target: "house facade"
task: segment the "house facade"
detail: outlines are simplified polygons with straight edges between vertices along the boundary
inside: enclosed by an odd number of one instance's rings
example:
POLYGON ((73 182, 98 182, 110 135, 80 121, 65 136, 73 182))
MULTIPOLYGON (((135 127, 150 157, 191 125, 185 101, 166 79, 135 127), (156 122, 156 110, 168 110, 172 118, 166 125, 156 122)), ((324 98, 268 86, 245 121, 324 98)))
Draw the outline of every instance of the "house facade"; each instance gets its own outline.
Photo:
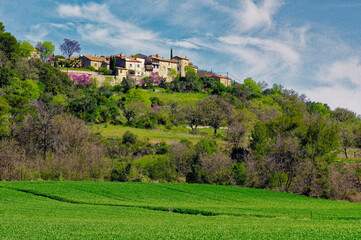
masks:
POLYGON ((141 78, 145 76, 145 69, 144 64, 145 60, 140 58, 135 58, 124 56, 122 55, 124 54, 120 54, 118 55, 114 55, 116 68, 117 67, 124 68, 128 70, 128 75, 132 77, 141 78))
POLYGON ((145 72, 146 76, 150 76, 152 72, 157 73, 160 77, 165 78, 167 82, 169 82, 173 80, 173 76, 170 75, 171 70, 177 71, 177 62, 173 60, 168 60, 161 57, 157 55, 143 56, 145 55, 140 54, 140 57, 144 57, 145 63, 145 72))
POLYGON ((107 67, 105 68, 109 69, 109 62, 104 56, 98 57, 100 56, 95 56, 83 55, 78 58, 81 60, 81 66, 84 68, 86 68, 90 66, 94 67, 94 69, 99 70, 100 67, 107 67))
POLYGON ((177 63, 177 71, 180 75, 181 77, 185 77, 185 67, 189 65, 189 59, 187 58, 182 57, 178 56, 176 56, 171 59, 177 63))
POLYGON ((230 87, 232 83, 232 80, 229 78, 221 75, 213 74, 208 74, 210 75, 206 75, 204 76, 209 77, 215 79, 217 81, 218 81, 224 85, 228 87, 230 87))

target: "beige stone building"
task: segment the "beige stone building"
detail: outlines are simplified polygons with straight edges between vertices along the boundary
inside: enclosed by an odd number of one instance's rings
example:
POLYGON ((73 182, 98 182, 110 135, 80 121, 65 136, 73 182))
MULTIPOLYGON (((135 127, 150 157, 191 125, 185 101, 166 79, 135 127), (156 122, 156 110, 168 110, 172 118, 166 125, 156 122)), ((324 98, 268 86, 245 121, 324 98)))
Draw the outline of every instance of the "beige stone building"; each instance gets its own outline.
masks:
POLYGON ((189 65, 189 59, 187 58, 176 56, 172 58, 172 60, 177 62, 177 71, 180 75, 182 77, 186 76, 185 75, 185 67, 189 65))
POLYGON ((213 74, 208 74, 210 75, 205 75, 206 77, 210 77, 216 80, 217 81, 218 81, 224 85, 228 87, 231 86, 232 82, 233 81, 229 78, 221 75, 213 74))
POLYGON ((132 77, 139 78, 141 78, 145 76, 145 69, 144 64, 145 60, 140 58, 134 58, 126 56, 123 56, 123 54, 113 56, 115 57, 115 63, 116 67, 124 68, 128 70, 128 75, 132 77))
POLYGON ((116 71, 115 75, 118 76, 116 77, 122 80, 128 76, 128 69, 120 67, 116 67, 116 71))
POLYGON ((157 55, 151 55, 147 57, 146 56, 145 63, 146 75, 149 76, 151 75, 151 71, 157 73, 160 77, 165 78, 167 82, 173 81, 173 77, 169 74, 172 68, 175 71, 177 71, 177 62, 173 60, 168 60, 161 57, 157 55))
POLYGON ((109 61, 107 61, 106 57, 102 56, 101 57, 97 56, 94 56, 84 55, 79 57, 82 63, 82 67, 85 68, 89 67, 90 66, 94 67, 97 71, 100 67, 107 67, 105 68, 109 69, 109 61))

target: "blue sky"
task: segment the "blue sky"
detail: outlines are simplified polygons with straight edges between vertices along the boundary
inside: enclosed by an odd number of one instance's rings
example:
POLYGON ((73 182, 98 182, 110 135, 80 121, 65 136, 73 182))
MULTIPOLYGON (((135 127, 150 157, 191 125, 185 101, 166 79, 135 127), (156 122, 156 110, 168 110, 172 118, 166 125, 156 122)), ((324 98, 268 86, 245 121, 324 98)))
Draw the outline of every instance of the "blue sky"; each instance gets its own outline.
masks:
POLYGON ((4 22, 6 29, 20 40, 25 40, 35 45, 36 41, 52 41, 56 47, 56 53, 60 54, 58 47, 64 38, 74 39, 80 42, 83 54, 109 55, 123 53, 128 55, 137 53, 156 54, 168 58, 172 47, 175 55, 186 56, 200 68, 223 74, 228 72, 242 80, 250 76, 257 81, 264 81, 270 85, 279 83, 300 93, 305 93, 309 99, 329 104, 333 108, 344 107, 361 114, 361 0, 171 0, 138 0, 134 1, 124 0, 90 1, 72 0, 68 1, 22 0, 0 0, 0 21, 4 22))

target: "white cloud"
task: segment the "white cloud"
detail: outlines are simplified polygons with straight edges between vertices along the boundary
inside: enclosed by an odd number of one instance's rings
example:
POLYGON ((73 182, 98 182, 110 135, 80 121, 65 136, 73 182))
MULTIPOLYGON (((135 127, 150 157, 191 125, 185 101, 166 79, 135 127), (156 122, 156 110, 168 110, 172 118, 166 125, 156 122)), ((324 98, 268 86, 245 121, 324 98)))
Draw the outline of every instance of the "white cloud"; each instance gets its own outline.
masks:
POLYGON ((48 35, 49 31, 43 26, 39 24, 37 24, 30 27, 30 33, 29 33, 25 35, 25 39, 33 42, 34 43, 38 42, 39 41, 44 41, 45 37, 48 35))
POLYGON ((254 0, 243 0, 241 5, 240 12, 236 13, 236 17, 240 20, 240 26, 239 24, 240 29, 245 31, 262 28, 263 27, 268 28, 272 26, 273 21, 272 19, 275 14, 282 5, 284 1, 280 0, 263 0, 260 4, 256 4, 254 0))
POLYGON ((111 13, 108 6, 105 4, 89 3, 80 6, 78 5, 59 5, 58 10, 59 15, 72 21, 76 21, 77 29, 78 33, 82 36, 82 39, 93 43, 100 46, 111 46, 115 48, 124 48, 129 51, 141 51, 146 49, 161 50, 158 34, 151 31, 143 29, 132 23, 120 20, 117 16, 111 13))
POLYGON ((68 25, 64 24, 50 23, 50 27, 51 26, 55 28, 67 30, 70 30, 71 29, 68 25))
POLYGON ((359 58, 353 57, 343 61, 337 61, 332 64, 323 66, 317 75, 316 80, 321 86, 310 89, 305 91, 306 95, 315 101, 326 102, 333 108, 340 107, 344 107, 361 114, 361 95, 359 94, 361 90, 361 62, 359 58))
POLYGON ((76 5, 65 4, 63 5, 59 5, 57 10, 58 12, 61 17, 80 17, 82 16, 82 12, 80 6, 76 5))
POLYGON ((285 61, 285 63, 294 64, 299 61, 299 54, 291 47, 286 44, 282 43, 278 40, 264 39, 252 37, 229 36, 224 37, 220 37, 219 40, 227 44, 236 45, 240 47, 249 47, 259 49, 260 52, 267 53, 274 53, 285 61))
POLYGON ((192 39, 183 40, 172 42, 174 41, 170 41, 169 40, 168 45, 173 46, 175 46, 188 49, 200 49, 200 45, 199 47, 196 43, 192 42, 192 39))
POLYGON ((325 83, 329 86, 337 86, 343 88, 349 88, 353 89, 361 87, 361 64, 358 58, 354 57, 344 61, 335 61, 332 65, 323 67, 318 74, 318 78, 321 83, 325 83))

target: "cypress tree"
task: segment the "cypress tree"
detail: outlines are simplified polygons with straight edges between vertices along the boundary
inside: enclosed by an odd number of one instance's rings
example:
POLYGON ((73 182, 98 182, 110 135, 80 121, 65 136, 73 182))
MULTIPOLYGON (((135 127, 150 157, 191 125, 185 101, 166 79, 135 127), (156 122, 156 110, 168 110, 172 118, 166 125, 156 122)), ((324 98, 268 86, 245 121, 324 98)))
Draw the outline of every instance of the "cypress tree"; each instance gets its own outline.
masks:
POLYGON ((110 68, 112 71, 113 75, 115 75, 116 71, 115 57, 113 56, 111 56, 110 59, 110 68))
POLYGON ((173 57, 173 51, 171 47, 170 58, 171 60, 173 57))

